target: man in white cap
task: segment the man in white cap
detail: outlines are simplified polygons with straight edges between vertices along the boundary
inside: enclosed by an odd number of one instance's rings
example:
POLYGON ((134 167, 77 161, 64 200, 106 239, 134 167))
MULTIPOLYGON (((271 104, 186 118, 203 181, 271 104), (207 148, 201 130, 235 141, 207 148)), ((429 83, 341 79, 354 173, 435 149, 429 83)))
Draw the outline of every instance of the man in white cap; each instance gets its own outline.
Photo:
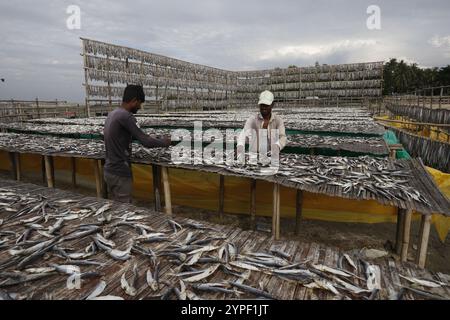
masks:
POLYGON ((261 111, 257 114, 252 116, 247 120, 243 130, 239 137, 237 146, 238 156, 245 150, 245 145, 246 137, 250 137, 249 151, 255 153, 259 152, 262 144, 259 138, 261 129, 267 129, 267 151, 271 151, 272 154, 279 153, 285 146, 287 141, 286 136, 284 122, 278 115, 271 112, 274 105, 274 96, 272 92, 265 90, 260 94, 258 104, 261 111), (279 137, 274 141, 272 141, 272 137, 279 137), (274 130, 278 130, 278 135, 273 132, 274 130), (256 133, 256 137, 252 136, 256 133), (277 147, 277 150, 272 149, 277 147))

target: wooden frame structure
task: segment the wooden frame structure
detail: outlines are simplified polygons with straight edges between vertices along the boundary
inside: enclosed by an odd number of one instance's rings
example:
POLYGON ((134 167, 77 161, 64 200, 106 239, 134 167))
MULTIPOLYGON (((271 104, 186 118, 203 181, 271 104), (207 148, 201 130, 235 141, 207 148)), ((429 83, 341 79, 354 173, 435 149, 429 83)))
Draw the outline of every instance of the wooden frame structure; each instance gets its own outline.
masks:
POLYGON ((267 89, 273 92, 278 105, 296 105, 309 99, 316 104, 316 98, 324 100, 351 99, 381 98, 382 86, 383 62, 376 62, 336 65, 318 65, 311 67, 294 67, 252 71, 229 71, 187 62, 139 50, 88 39, 81 37, 86 96, 86 105, 89 115, 91 97, 95 97, 97 101, 102 99, 110 105, 113 98, 122 98, 124 86, 131 83, 143 85, 145 93, 149 101, 160 101, 164 110, 181 108, 188 109, 220 109, 236 107, 240 108, 253 107, 260 92, 267 89))

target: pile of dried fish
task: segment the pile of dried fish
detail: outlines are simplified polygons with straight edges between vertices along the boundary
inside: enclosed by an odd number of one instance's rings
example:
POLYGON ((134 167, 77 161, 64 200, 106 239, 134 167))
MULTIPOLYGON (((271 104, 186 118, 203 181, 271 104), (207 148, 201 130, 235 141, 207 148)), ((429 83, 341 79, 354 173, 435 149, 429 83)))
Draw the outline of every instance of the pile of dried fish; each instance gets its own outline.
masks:
MULTIPOLYGON (((275 171, 267 169, 267 164, 251 164, 248 153, 246 157, 246 164, 242 165, 232 157, 233 150, 223 152, 223 165, 203 159, 201 150, 191 150, 189 161, 183 164, 173 162, 172 157, 173 147, 148 149, 139 144, 133 144, 133 150, 132 161, 140 163, 155 163, 208 170, 226 169, 230 173, 251 177, 260 176, 271 176, 276 179, 281 177, 285 181, 310 192, 323 193, 357 199, 371 199, 387 201, 394 203, 414 203, 425 212, 432 210, 441 213, 441 209, 432 209, 428 198, 430 194, 424 195, 420 182, 413 177, 408 160, 377 159, 366 156, 354 158, 315 156, 292 154, 280 154, 280 166, 275 171), (333 194, 329 192, 334 188, 333 194)), ((51 137, 16 135, 18 134, 0 134, 0 149, 13 152, 26 152, 46 154, 58 153, 75 155, 96 158, 104 158, 104 146, 101 140, 65 139, 51 137)))
MULTIPOLYGON (((386 199, 391 201, 410 202, 415 202, 425 207, 430 207, 430 201, 417 189, 415 180, 406 160, 379 159, 366 156, 353 158, 316 156, 293 154, 280 154, 280 165, 274 177, 281 177, 309 191, 322 193, 326 189, 332 187, 336 188, 334 195, 360 199, 386 199)), ((251 177, 273 175, 274 171, 268 170, 260 163, 252 166, 249 161, 248 153, 244 167, 237 162, 223 164, 205 163, 219 168, 223 168, 230 172, 251 177)), ((166 149, 148 149, 138 145, 134 150, 134 157, 162 163, 172 163, 171 156, 172 148, 166 149)), ((191 159, 195 160, 188 165, 196 167, 195 158, 199 159, 200 166, 205 166, 200 155, 191 150, 191 159)), ((228 154, 224 152, 224 163, 228 154)))
MULTIPOLYGON (((383 127, 374 122, 372 119, 363 117, 354 118, 353 116, 343 117, 316 115, 305 116, 300 113, 291 114, 283 115, 285 119, 285 126, 287 130, 295 130, 316 132, 330 132, 353 133, 365 135, 382 135, 384 131, 383 127)), ((155 127, 194 128, 194 121, 202 121, 203 128, 243 128, 246 120, 252 115, 257 114, 254 112, 241 114, 217 117, 205 116, 196 116, 191 118, 184 116, 143 116, 137 117, 138 124, 142 127, 155 127)), ((64 120, 59 119, 51 120, 34 120, 27 123, 4 123, 1 128, 28 131, 54 133, 83 133, 87 134, 92 133, 101 133, 104 122, 104 118, 99 119, 93 119, 89 121, 76 119, 64 120)))
MULTIPOLYGON (((285 119, 285 125, 286 129, 291 130, 318 132, 330 132, 355 133, 365 135, 381 135, 385 132, 384 128, 373 121, 357 120, 330 120, 332 119, 325 120, 303 119, 294 119, 290 116, 289 119, 285 119)), ((140 118, 141 125, 151 127, 163 126, 168 127, 191 128, 195 127, 193 121, 182 120, 177 118, 173 120, 146 118, 140 118)), ((246 121, 209 121, 203 121, 202 126, 205 128, 243 128, 246 121)))
POLYGON ((0 128, 12 130, 27 133, 42 133, 58 135, 59 134, 99 134, 103 132, 103 125, 76 125, 54 124, 45 124, 23 123, 17 123, 1 123, 0 128))
POLYGON ((0 149, 12 152, 31 153, 35 153, 47 155, 50 154, 62 154, 82 156, 93 158, 104 158, 104 144, 102 140, 80 139, 61 138, 49 136, 6 133, 0 133, 0 149))
MULTIPOLYGON (((142 209, 129 210, 105 201, 100 202, 92 198, 57 197, 53 198, 37 193, 30 194, 13 187, 0 189, 0 217, 4 220, 0 227, 0 299, 37 299, 49 298, 46 289, 32 284, 44 281, 64 298, 94 300, 119 300, 125 298, 202 299, 218 295, 228 299, 250 298, 278 299, 263 283, 253 283, 251 274, 256 273, 330 293, 337 299, 378 299, 381 288, 381 270, 376 264, 367 261, 357 254, 343 254, 337 266, 332 266, 296 260, 288 253, 276 247, 268 251, 253 251, 237 245, 212 225, 185 219, 179 220, 165 219, 157 229, 148 223, 154 214, 142 209), (75 277, 85 283, 97 283, 89 289, 71 291, 65 286, 75 277), (122 267, 119 272, 108 273, 108 266, 122 267), (365 271, 365 278, 356 275, 358 267, 365 271), (120 278, 118 286, 114 280, 113 275, 120 278)), ((398 293, 394 298, 401 297, 406 289, 421 298, 448 298, 434 291, 449 284, 441 279, 419 279, 406 275, 401 278, 409 285, 398 284, 398 293)))

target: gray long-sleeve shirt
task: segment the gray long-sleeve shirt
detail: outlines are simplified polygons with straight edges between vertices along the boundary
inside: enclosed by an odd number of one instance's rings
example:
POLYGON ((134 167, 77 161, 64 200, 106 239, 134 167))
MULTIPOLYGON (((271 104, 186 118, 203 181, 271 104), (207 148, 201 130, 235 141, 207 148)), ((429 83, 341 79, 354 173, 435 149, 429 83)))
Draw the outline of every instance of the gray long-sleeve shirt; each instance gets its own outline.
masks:
POLYGON ((137 125, 137 121, 133 114, 121 107, 119 107, 109 113, 109 114, 105 122, 104 129, 104 137, 106 156, 104 170, 112 175, 128 177, 132 177, 131 166, 131 157, 132 151, 131 144, 133 138, 136 139, 146 147, 150 148, 155 147, 162 147, 166 146, 162 140, 150 137, 141 130, 137 125))

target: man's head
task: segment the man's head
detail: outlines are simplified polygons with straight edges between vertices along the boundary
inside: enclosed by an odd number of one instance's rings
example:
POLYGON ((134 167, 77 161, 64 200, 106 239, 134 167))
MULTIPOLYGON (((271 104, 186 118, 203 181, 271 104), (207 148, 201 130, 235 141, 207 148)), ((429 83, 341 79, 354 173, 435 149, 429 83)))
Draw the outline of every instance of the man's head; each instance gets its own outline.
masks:
POLYGON ((145 94, 142 86, 138 85, 128 85, 124 90, 122 106, 131 113, 136 114, 139 109, 141 108, 141 104, 146 101, 145 100, 145 94))
POLYGON ((267 117, 270 116, 274 102, 274 97, 273 93, 267 90, 264 90, 260 95, 258 104, 260 108, 260 112, 263 117, 267 117))

